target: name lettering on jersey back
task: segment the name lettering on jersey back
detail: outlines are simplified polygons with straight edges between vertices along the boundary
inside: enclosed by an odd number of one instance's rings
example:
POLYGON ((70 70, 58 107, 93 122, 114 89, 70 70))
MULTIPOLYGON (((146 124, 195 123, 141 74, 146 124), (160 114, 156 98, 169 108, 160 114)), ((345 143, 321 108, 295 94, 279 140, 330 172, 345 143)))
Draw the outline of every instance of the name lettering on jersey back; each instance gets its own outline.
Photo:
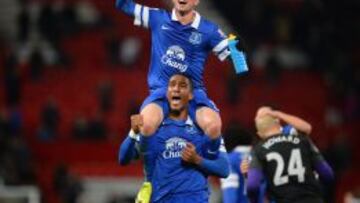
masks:
POLYGON ((180 71, 180 72, 184 72, 187 70, 188 66, 189 65, 184 64, 186 55, 184 50, 179 46, 178 45, 174 45, 169 47, 164 55, 162 56, 161 61, 164 64, 171 67, 176 69, 180 71))
POLYGON ((294 136, 277 136, 279 137, 275 137, 271 138, 265 142, 262 146, 267 149, 268 149, 275 144, 282 142, 290 142, 294 144, 298 144, 300 143, 300 139, 298 137, 294 136))
POLYGON ((184 147, 185 149, 187 140, 177 137, 173 137, 175 138, 168 139, 165 144, 165 149, 162 154, 163 158, 168 159, 173 158, 177 158, 181 157, 181 153, 184 147))

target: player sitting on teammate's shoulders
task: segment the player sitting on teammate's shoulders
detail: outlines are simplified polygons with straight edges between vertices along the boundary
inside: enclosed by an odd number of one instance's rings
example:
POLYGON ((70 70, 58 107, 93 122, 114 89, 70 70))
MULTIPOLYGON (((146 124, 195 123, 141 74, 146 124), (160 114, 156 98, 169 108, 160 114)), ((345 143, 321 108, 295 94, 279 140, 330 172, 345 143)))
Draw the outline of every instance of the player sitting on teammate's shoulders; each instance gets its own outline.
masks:
POLYGON ((170 12, 164 9, 152 8, 137 3, 132 0, 115 0, 115 6, 116 8, 134 19, 134 25, 143 27, 149 29, 151 36, 151 52, 148 79, 149 95, 144 101, 140 109, 140 113, 143 117, 143 124, 140 129, 140 133, 144 136, 150 136, 156 132, 163 119, 168 116, 169 112, 166 99, 166 90, 167 84, 171 76, 178 73, 184 74, 192 80, 194 88, 193 95, 193 100, 189 106, 189 113, 190 117, 202 130, 208 138, 207 151, 209 156, 214 158, 218 155, 221 141, 221 133, 222 123, 219 111, 214 102, 208 97, 204 82, 203 74, 208 56, 212 52, 222 61, 231 56, 232 60, 237 72, 247 71, 246 61, 242 50, 238 50, 238 40, 230 39, 222 32, 218 25, 202 17, 195 9, 201 0, 172 0, 173 8, 170 12))
POLYGON ((319 183, 314 172, 317 172, 321 180, 328 182, 333 180, 333 172, 331 168, 320 153, 317 148, 308 137, 300 133, 296 135, 287 135, 283 133, 282 128, 277 118, 268 113, 264 114, 258 112, 256 116, 255 121, 257 132, 261 140, 253 149, 251 158, 250 167, 248 174, 248 195, 252 202, 257 202, 257 195, 262 180, 267 178, 269 196, 270 194, 270 199, 278 203, 322 203, 321 191, 319 183))

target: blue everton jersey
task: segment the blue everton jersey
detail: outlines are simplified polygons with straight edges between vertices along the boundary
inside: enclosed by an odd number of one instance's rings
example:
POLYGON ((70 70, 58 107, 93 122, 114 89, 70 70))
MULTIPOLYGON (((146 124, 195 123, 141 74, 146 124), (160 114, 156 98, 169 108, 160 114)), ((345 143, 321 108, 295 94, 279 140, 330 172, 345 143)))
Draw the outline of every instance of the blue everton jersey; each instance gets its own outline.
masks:
POLYGON ((177 121, 169 119, 165 119, 156 134, 150 137, 141 137, 140 143, 140 147, 144 157, 144 163, 148 181, 152 183, 153 187, 152 202, 162 202, 177 194, 191 196, 192 193, 196 198, 200 198, 198 202, 207 202, 209 194, 208 190, 207 175, 202 171, 191 164, 182 161, 181 156, 181 152, 188 141, 194 144, 197 150, 198 154, 202 154, 204 144, 207 139, 205 135, 196 127, 190 119, 186 121, 177 121))
MULTIPOLYGON (((231 167, 231 171, 229 176, 225 179, 221 179, 221 186, 223 194, 223 203, 250 203, 247 196, 246 179, 243 175, 240 170, 240 165, 243 160, 247 159, 251 159, 250 154, 251 146, 237 146, 232 152, 228 153, 228 155, 231 167)), ((263 203, 265 195, 266 189, 266 182, 262 182, 259 194, 259 199, 258 203, 263 203)))
POLYGON ((248 201, 246 193, 246 185, 245 178, 242 174, 240 170, 240 165, 242 161, 243 160, 248 158, 250 153, 250 147, 246 146, 241 146, 237 147, 231 152, 228 155, 231 167, 231 171, 229 176, 225 179, 221 179, 221 186, 223 193, 223 203, 248 203, 248 201))
POLYGON ((176 73, 182 73, 192 78, 195 88, 204 88, 203 78, 204 66, 207 58, 210 52, 214 52, 220 60, 224 60, 230 53, 228 49, 228 41, 226 37, 217 25, 203 18, 196 12, 194 20, 191 24, 183 25, 178 21, 174 11, 168 12, 164 10, 151 8, 137 4, 135 4, 132 15, 134 16, 134 24, 140 26, 151 29, 151 35, 152 44, 151 53, 151 58, 148 76, 148 84, 151 90, 161 87, 166 87, 170 77, 176 73))

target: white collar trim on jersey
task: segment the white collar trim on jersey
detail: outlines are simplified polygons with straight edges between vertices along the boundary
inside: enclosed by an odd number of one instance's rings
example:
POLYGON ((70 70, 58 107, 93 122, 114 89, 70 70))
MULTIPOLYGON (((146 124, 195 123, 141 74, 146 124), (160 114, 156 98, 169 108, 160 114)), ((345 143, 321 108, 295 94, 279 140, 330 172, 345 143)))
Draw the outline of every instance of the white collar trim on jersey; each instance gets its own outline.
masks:
POLYGON ((185 124, 191 126, 195 125, 194 124, 191 118, 189 117, 191 116, 188 116, 186 121, 185 124))
POLYGON ((233 150, 237 152, 248 153, 251 151, 251 146, 238 146, 233 150))
MULTIPOLYGON (((193 28, 198 29, 200 24, 201 17, 199 13, 195 11, 194 10, 195 14, 195 18, 191 25, 193 28)), ((176 18, 175 8, 174 10, 173 8, 172 13, 171 19, 174 21, 179 21, 177 17, 176 18)))

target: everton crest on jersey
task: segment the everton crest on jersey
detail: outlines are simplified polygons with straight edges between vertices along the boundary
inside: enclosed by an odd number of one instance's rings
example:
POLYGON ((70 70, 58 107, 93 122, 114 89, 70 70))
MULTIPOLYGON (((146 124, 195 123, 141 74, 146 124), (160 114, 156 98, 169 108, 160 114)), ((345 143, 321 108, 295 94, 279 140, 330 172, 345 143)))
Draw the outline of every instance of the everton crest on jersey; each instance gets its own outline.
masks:
POLYGON ((197 45, 201 43, 202 38, 202 34, 198 32, 192 32, 190 36, 189 41, 191 44, 197 45))

